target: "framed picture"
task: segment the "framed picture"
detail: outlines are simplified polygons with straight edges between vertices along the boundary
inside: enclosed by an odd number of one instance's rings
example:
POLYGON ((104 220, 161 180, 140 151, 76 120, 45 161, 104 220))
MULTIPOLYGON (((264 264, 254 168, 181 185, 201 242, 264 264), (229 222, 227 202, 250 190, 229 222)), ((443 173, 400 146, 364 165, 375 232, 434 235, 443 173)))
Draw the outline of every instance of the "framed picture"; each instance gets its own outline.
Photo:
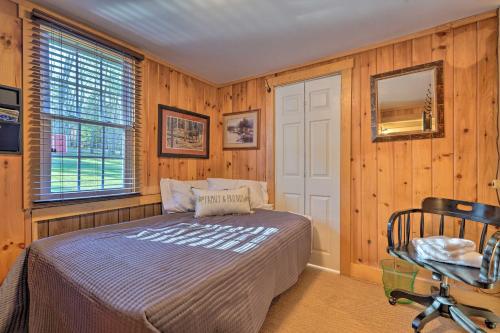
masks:
POLYGON ((210 117, 205 115, 192 112, 169 106, 158 105, 158 127, 159 131, 158 142, 158 156, 163 157, 196 158, 209 159, 210 117))
POLYGON ((229 113, 223 115, 223 150, 246 149, 259 149, 260 123, 260 110, 251 110, 248 111, 229 113))

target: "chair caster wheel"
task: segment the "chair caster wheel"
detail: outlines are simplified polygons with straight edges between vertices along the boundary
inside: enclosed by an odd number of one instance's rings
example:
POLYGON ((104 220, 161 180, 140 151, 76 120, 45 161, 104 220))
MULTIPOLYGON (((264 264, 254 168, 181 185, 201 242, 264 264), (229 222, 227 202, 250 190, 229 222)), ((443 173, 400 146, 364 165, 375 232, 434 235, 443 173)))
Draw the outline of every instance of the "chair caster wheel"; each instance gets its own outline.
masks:
POLYGON ((491 329, 495 329, 497 325, 495 324, 497 323, 487 320, 485 320, 485 324, 487 328, 491 329))
POLYGON ((398 304, 397 303, 397 299, 393 297, 390 297, 388 301, 389 301, 389 304, 394 305, 398 304))

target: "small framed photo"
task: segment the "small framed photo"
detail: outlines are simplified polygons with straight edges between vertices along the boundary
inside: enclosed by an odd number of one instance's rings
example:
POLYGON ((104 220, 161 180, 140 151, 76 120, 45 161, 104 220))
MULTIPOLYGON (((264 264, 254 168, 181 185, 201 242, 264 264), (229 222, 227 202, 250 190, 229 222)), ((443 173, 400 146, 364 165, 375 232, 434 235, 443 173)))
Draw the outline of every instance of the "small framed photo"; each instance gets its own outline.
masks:
POLYGON ((209 159, 210 120, 210 116, 196 113, 165 105, 159 105, 158 110, 158 127, 159 131, 158 142, 158 156, 163 157, 194 158, 198 158, 209 159))
POLYGON ((259 149, 260 123, 260 110, 251 110, 248 111, 228 113, 223 115, 223 150, 248 149, 259 149))

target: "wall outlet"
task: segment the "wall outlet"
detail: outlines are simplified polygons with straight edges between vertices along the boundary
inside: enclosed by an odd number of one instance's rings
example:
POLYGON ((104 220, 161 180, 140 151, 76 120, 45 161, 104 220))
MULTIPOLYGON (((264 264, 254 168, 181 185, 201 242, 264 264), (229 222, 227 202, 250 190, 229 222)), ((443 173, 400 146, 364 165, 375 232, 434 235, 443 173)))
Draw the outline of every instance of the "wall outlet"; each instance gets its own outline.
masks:
POLYGON ((495 179, 491 181, 491 187, 496 189, 500 189, 500 179, 495 179))

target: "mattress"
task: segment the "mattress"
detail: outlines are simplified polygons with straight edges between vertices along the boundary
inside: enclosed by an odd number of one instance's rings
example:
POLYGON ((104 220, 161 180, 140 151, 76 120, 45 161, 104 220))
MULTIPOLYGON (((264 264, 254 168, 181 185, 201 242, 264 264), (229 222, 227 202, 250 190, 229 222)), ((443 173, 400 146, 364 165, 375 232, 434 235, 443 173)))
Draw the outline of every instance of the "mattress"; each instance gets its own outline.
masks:
POLYGON ((126 223, 79 231, 35 241, 21 256, 0 288, 0 331, 67 332, 258 332, 265 318, 272 299, 293 285, 309 260, 311 248, 311 229, 309 220, 301 216, 285 212, 259 210, 249 215, 210 217, 195 219, 192 213, 169 214, 126 223))

